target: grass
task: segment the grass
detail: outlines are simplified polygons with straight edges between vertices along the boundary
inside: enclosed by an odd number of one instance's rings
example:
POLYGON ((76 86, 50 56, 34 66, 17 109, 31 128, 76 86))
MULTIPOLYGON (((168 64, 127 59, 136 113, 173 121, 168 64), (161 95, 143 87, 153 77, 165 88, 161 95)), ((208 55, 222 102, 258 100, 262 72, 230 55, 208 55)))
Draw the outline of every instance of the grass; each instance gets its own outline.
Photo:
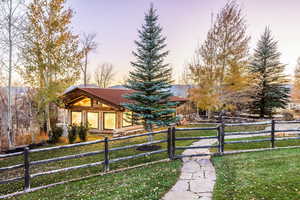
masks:
MULTIPOLYGON (((92 167, 64 172, 34 178, 31 182, 31 187, 36 187, 62 181, 81 177, 101 172, 103 169, 102 165, 96 167, 92 167)), ((32 166, 30 170, 31 174, 46 171, 67 167, 96 162, 103 160, 103 155, 96 155, 93 156, 50 163, 42 165, 32 166)), ((54 150, 49 152, 31 153, 30 158, 31 161, 44 159, 86 152, 99 150, 103 149, 103 144, 96 144, 92 145, 60 150, 54 150)), ((111 164, 110 170, 132 166, 139 164, 163 159, 167 158, 167 153, 162 153, 154 155, 111 164)), ((176 137, 203 136, 208 136, 217 135, 216 131, 180 131, 176 132, 176 137)), ((20 182, 1 185, 0 190, 0 195, 6 194, 22 190, 23 188, 23 183, 21 180, 20 182)), ((115 147, 134 144, 143 143, 147 141, 147 137, 139 137, 141 138, 136 138, 110 143, 110 147, 115 147)), ((143 152, 133 149, 118 151, 110 153, 110 158, 114 158, 138 154, 143 152)), ((3 167, 18 164, 23 162, 23 156, 19 156, 17 157, 0 160, 0 167, 3 167)), ((7 171, 0 173, 0 180, 17 176, 23 176, 23 168, 15 170, 7 171)), ((261 126, 243 127, 242 129, 239 127, 232 127, 229 131, 257 130, 265 128, 261 126)), ((188 146, 195 141, 177 141, 175 145, 182 146, 188 146)), ((166 134, 159 134, 154 137, 155 140, 166 139, 166 134)), ((159 145, 165 150, 167 144, 164 143, 159 145)), ((183 151, 176 151, 177 155, 183 151)), ((202 125, 206 127, 214 125, 202 125)))
POLYGON ((167 162, 154 164, 146 167, 138 168, 126 171, 99 177, 90 178, 85 180, 74 182, 45 189, 13 198, 22 200, 29 199, 57 200, 66 199, 94 199, 117 200, 131 199, 140 200, 153 200, 160 199, 175 183, 180 173, 181 163, 180 161, 176 161, 172 162, 167 162))
MULTIPOLYGON (((251 149, 270 148, 271 146, 271 141, 267 141, 263 142, 248 143, 244 143, 228 144, 224 145, 224 150, 226 151, 245 150, 251 149)), ((279 147, 296 146, 300 146, 300 140, 284 140, 282 141, 275 141, 275 147, 279 147)), ((225 142, 228 141, 248 140, 264 139, 269 138, 271 137, 269 136, 254 136, 256 137, 251 137, 235 139, 226 139, 225 142)), ((275 137, 278 138, 280 137, 275 137)), ((282 138, 281 136, 280 138, 282 138)))
POLYGON ((300 153, 300 149, 284 149, 260 152, 244 153, 219 157, 213 157, 213 161, 217 174, 217 179, 213 195, 213 199, 218 200, 252 200, 257 199, 264 200, 293 200, 300 199, 300 153))

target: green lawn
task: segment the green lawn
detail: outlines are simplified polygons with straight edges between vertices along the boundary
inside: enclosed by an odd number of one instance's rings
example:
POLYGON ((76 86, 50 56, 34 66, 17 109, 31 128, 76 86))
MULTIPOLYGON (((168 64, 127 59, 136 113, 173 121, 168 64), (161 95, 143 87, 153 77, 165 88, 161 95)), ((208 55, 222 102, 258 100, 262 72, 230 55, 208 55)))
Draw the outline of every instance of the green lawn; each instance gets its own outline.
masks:
POLYGON ((285 149, 269 151, 259 152, 244 153, 232 155, 227 155, 220 157, 213 157, 213 161, 217 174, 217 181, 214 190, 213 199, 218 200, 271 200, 296 200, 300 199, 300 148, 294 149, 285 149))
MULTIPOLYGON (((35 187, 49 184, 57 182, 85 176, 98 173, 103 171, 103 166, 96 166, 87 168, 58 173, 51 175, 42 176, 32 179, 31 183, 31 187, 35 187)), ((101 161, 103 160, 103 155, 98 155, 50 163, 36 166, 32 166, 30 170, 32 174, 39 172, 52 170, 67 167, 101 161)), ((91 145, 61 150, 55 150, 47 152, 33 153, 30 154, 30 161, 52 158, 55 157, 81 153, 100 150, 103 150, 103 144, 95 144, 91 145)), ((151 161, 161 160, 167 158, 167 153, 163 153, 140 158, 114 163, 110 165, 110 170, 127 167, 151 161)), ((0 190, 0 195, 2 195, 22 190, 23 188, 23 183, 21 180, 20 182, 1 185, 0 190)), ((217 135, 216 131, 180 131, 176 132, 176 137, 203 136, 208 136, 217 135)), ((116 142, 110 143, 110 147, 115 147, 146 142, 148 137, 141 137, 139 138, 134 138, 116 142)), ((133 149, 124 150, 110 153, 110 158, 114 158, 138 154, 143 152, 133 149)), ((3 167, 18 164, 23 162, 23 157, 21 156, 1 160, 0 167, 3 167)), ((7 171, 0 173, 0 179, 10 178, 23 175, 23 168, 15 170, 7 171)), ((257 130, 265 128, 262 126, 253 126, 249 127, 231 127, 228 131, 257 130)), ((188 146, 195 141, 177 141, 175 145, 182 146, 188 146)), ((159 134, 154 137, 155 140, 166 139, 166 134, 159 134)), ((166 143, 160 144, 162 148, 166 149, 166 143)), ((183 151, 176 151, 177 155, 183 151)), ((214 125, 202 125, 208 127, 214 125)))
POLYGON ((48 200, 77 199, 86 199, 121 200, 128 200, 132 199, 137 200, 156 200, 161 198, 175 183, 180 173, 181 163, 178 159, 177 161, 159 163, 144 167, 133 169, 113 174, 109 174, 104 176, 91 178, 62 185, 57 186, 16 197, 11 199, 18 199, 22 200, 29 199, 35 200, 39 199, 48 200))
MULTIPOLYGON (((229 144, 224 145, 224 151, 246 150, 250 149, 271 148, 271 143, 270 141, 266 141, 264 142, 247 143, 243 143, 229 144)), ((275 147, 279 147, 296 146, 300 146, 300 140, 285 140, 283 141, 275 141, 275 147)), ((226 139, 225 142, 228 141, 250 140, 262 139, 271 138, 268 136, 254 136, 256 137, 251 137, 235 139, 226 139)), ((278 136, 277 138, 279 138, 278 136)), ((280 138, 282 138, 281 136, 280 138)))

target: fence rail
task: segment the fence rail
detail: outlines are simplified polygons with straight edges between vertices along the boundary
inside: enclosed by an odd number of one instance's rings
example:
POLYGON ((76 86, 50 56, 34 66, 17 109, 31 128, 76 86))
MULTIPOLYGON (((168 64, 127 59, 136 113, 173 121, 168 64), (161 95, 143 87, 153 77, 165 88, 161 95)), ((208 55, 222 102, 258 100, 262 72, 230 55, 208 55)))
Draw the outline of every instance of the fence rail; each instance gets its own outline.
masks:
POLYGON ((23 180, 24 182, 24 191, 29 191, 32 179, 36 177, 84 168, 103 165, 103 171, 107 173, 110 169, 110 164, 123 161, 161 153, 167 153, 169 159, 172 160, 180 158, 189 157, 215 155, 215 154, 222 155, 227 153, 224 150, 224 146, 228 144, 246 143, 269 142, 271 147, 275 149, 276 141, 289 140, 300 140, 300 137, 294 137, 276 138, 275 133, 280 132, 300 132, 300 129, 285 129, 287 130, 276 129, 276 124, 285 124, 300 123, 300 121, 278 121, 273 120, 269 121, 257 122, 237 123, 229 124, 222 123, 218 124, 214 127, 177 128, 171 127, 165 130, 156 131, 145 133, 109 139, 109 138, 87 142, 39 149, 33 149, 31 150, 26 147, 23 152, 0 155, 0 159, 4 159, 23 155, 23 163, 0 168, 0 172, 22 168, 24 168, 24 174, 21 176, 0 181, 0 185, 23 180), (30 174, 30 167, 38 165, 61 161, 65 160, 74 159, 90 156, 98 155, 99 154, 103 154, 101 161, 90 163, 47 171, 30 174), (96 151, 82 153, 40 160, 30 161, 30 154, 40 152, 45 152, 78 147, 88 145, 99 144, 103 143, 105 149, 96 151), (110 152, 120 151, 150 145, 161 144, 166 143, 168 148, 127 156, 110 159, 110 152), (116 147, 110 147, 110 142, 126 140, 134 138, 157 135, 155 134, 166 134, 166 138, 149 142, 116 147), (226 127, 245 126, 253 126, 255 125, 270 125, 270 130, 250 131, 226 132, 226 127), (217 148, 217 153, 213 154, 176 155, 176 150, 195 149, 200 149, 203 148, 217 148), (187 137, 177 137, 175 133, 181 131, 216 131, 215 135, 187 137), (189 140, 216 140, 215 144, 211 145, 189 146, 179 146, 175 141, 187 141, 189 140), (225 141, 225 137, 230 136, 261 135, 264 134, 269 138, 247 140, 225 141))
POLYGON ((24 180, 24 191, 30 190, 30 183, 33 178, 40 176, 58 173, 78 169, 96 166, 103 165, 104 172, 109 171, 109 165, 112 163, 118 162, 150 155, 167 152, 171 152, 167 149, 162 149, 154 151, 128 156, 111 159, 109 157, 109 153, 112 152, 118 151, 150 145, 163 143, 167 143, 169 141, 167 139, 159 140, 137 144, 111 148, 109 148, 109 143, 116 141, 127 140, 129 139, 147 136, 159 134, 164 134, 168 133, 168 130, 163 130, 159 131, 155 131, 146 133, 127 136, 109 139, 106 137, 105 139, 79 143, 46 148, 36 149, 31 150, 27 147, 25 147, 23 152, 20 152, 0 155, 0 158, 8 158, 23 155, 24 159, 24 163, 0 168, 0 172, 21 168, 24 168, 24 176, 12 178, 0 181, 0 185, 19 181, 24 180), (44 152, 56 150, 59 150, 77 147, 96 144, 100 143, 104 143, 104 150, 95 151, 52 158, 42 160, 30 161, 29 157, 31 153, 44 152), (54 162, 91 156, 97 155, 99 154, 103 154, 103 160, 98 162, 90 163, 74 166, 62 168, 54 170, 46 171, 33 174, 30 174, 30 167, 32 166, 51 163, 54 162))

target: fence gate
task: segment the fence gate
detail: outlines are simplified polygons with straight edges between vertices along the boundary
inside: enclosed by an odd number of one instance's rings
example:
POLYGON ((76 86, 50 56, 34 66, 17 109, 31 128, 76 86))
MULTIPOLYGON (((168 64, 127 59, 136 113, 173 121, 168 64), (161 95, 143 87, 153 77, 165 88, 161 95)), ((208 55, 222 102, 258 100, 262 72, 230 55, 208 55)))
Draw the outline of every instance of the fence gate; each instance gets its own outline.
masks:
POLYGON ((184 155, 180 154, 176 154, 176 150, 197 149, 216 148, 219 154, 220 153, 224 151, 224 124, 222 124, 215 127, 187 128, 178 128, 172 127, 168 129, 168 154, 170 159, 174 159, 186 157, 207 156, 212 154, 205 153, 195 154, 186 154, 184 155), (216 131, 216 134, 212 136, 206 136, 186 137, 176 137, 176 132, 179 131, 216 131), (192 146, 178 146, 176 145, 176 141, 185 141, 192 140, 196 142, 200 140, 201 141, 203 140, 208 141, 213 139, 215 139, 217 142, 216 146, 212 144, 216 142, 206 144, 208 145, 192 146))

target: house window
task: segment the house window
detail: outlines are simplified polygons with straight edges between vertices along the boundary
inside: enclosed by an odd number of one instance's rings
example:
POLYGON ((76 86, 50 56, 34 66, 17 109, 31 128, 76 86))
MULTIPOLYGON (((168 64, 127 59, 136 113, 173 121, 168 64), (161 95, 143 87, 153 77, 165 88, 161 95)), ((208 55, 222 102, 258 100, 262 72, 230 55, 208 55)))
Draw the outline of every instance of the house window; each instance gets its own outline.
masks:
POLYGON ((71 114, 71 123, 73 124, 80 125, 82 122, 82 113, 77 111, 72 111, 71 114))
POLYGON ((132 112, 123 112, 122 115, 122 125, 123 127, 132 126, 133 122, 132 124, 132 112))
POLYGON ((103 125, 104 127, 104 129, 115 129, 116 127, 116 113, 112 112, 104 112, 103 115, 104 120, 103 118, 104 123, 103 125))
POLYGON ((90 128, 99 129, 99 113, 97 112, 87 112, 87 123, 90 128))
POLYGON ((91 99, 89 98, 85 98, 81 100, 75 103, 74 102, 74 106, 78 106, 91 107, 91 99))

